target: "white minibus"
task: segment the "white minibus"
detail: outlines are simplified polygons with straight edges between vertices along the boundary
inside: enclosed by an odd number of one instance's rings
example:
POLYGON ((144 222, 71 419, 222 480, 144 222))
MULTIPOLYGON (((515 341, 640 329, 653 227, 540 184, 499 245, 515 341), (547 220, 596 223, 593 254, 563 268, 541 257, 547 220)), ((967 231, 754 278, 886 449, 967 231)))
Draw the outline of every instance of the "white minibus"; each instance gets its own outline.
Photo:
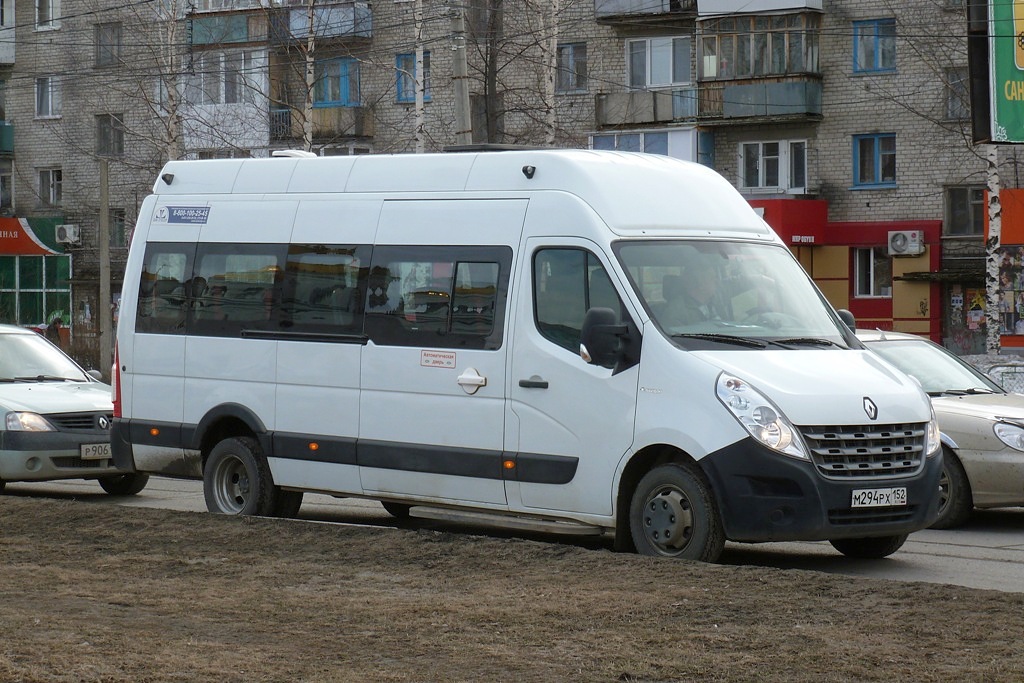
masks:
POLYGON ((886 557, 936 517, 941 462, 939 434, 929 401, 918 384, 863 348, 778 237, 728 182, 709 168, 656 155, 576 150, 516 150, 415 155, 186 161, 168 162, 141 208, 124 279, 115 357, 113 450, 116 464, 127 471, 202 479, 209 511, 231 514, 293 516, 306 492, 380 500, 389 513, 613 537, 616 549, 715 562, 727 541, 826 540, 849 557, 886 557))

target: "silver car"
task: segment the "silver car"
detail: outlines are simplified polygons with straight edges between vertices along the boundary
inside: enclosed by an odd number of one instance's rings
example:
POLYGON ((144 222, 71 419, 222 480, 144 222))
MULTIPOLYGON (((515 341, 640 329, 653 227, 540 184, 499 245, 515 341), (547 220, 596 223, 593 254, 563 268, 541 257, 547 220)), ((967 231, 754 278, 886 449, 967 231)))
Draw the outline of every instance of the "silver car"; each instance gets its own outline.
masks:
POLYGON ((966 522, 974 508, 1024 506, 1024 395, 1009 393, 985 375, 941 346, 919 336, 892 332, 857 330, 857 337, 873 351, 907 374, 916 378, 931 397, 942 434, 944 462, 940 483, 940 513, 932 528, 953 528, 966 522))
POLYGON ((9 482, 66 479, 96 479, 106 492, 113 495, 134 495, 145 487, 149 476, 119 471, 113 464, 110 445, 110 428, 113 410, 110 387, 87 373, 56 346, 35 332, 17 326, 0 325, 0 491, 9 482))

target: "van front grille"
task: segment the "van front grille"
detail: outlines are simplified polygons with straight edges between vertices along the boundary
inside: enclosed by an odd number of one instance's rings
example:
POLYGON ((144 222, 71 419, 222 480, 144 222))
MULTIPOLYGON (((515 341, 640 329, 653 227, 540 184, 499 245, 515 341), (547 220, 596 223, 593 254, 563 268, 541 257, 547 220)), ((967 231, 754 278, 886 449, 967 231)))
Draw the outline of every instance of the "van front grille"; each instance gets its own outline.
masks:
POLYGON ((819 472, 827 478, 845 480, 914 475, 923 468, 926 424, 909 424, 837 426, 805 426, 799 428, 811 452, 811 457, 819 472))

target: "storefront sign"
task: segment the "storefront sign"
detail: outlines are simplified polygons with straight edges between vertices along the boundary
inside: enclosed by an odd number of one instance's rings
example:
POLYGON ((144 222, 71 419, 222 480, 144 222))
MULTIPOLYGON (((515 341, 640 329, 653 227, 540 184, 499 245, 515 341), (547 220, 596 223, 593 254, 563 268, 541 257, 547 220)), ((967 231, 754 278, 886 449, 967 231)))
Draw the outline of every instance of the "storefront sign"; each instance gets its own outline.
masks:
POLYGON ((60 253, 43 242, 36 234, 25 219, 13 218, 0 218, 0 254, 13 255, 51 255, 60 253))
POLYGON ((991 128, 992 140, 996 142, 1024 142, 1024 42, 1017 37, 1024 35, 1024 0, 989 0, 989 40, 991 99, 991 128))

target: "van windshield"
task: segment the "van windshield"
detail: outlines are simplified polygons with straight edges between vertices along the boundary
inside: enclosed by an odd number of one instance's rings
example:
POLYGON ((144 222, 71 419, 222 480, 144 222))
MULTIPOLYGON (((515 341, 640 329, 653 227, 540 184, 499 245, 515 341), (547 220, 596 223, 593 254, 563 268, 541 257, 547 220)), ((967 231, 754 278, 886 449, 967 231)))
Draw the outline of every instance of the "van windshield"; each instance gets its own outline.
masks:
POLYGON ((847 347, 835 317, 795 258, 781 245, 718 241, 619 241, 613 248, 653 320, 663 332, 689 346, 687 339, 698 343, 732 344, 736 348, 750 348, 753 342, 763 342, 764 346, 794 348, 819 347, 847 347))

